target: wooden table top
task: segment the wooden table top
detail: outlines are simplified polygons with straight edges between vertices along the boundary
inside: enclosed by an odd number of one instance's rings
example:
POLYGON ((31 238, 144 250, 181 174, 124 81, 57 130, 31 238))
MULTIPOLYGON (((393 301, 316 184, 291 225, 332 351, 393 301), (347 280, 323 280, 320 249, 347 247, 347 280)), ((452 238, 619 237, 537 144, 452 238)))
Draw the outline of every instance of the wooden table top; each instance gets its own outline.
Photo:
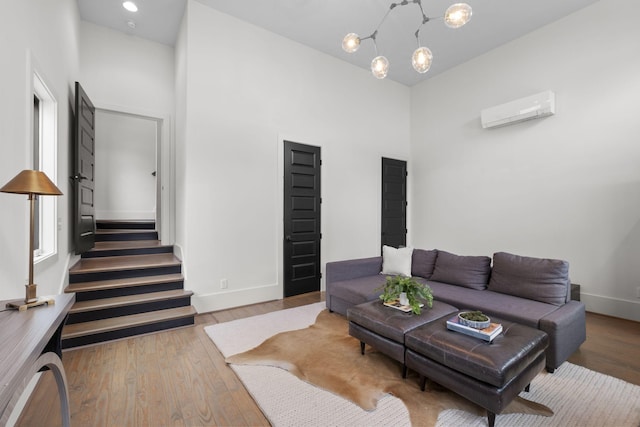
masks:
POLYGON ((0 301, 0 317, 0 414, 4 411, 15 392, 24 388, 30 379, 29 370, 42 353, 45 347, 57 329, 64 320, 75 300, 75 294, 63 294, 53 296, 55 304, 36 307, 23 311, 4 309, 7 301, 0 301))

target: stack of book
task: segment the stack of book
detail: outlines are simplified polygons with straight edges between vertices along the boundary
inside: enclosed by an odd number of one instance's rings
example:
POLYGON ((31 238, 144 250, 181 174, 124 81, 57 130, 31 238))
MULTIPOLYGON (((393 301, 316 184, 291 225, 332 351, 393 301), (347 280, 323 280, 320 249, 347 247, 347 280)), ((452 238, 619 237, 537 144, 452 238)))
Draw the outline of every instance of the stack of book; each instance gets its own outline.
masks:
MULTIPOLYGON (((413 308, 409 305, 401 305, 398 299, 395 300, 393 300, 386 302, 383 303, 385 306, 397 309, 406 313, 411 312, 413 308)), ((419 305, 421 308, 425 306, 421 302, 419 305)))
POLYGON ((502 332, 502 325, 498 323, 491 323, 487 328, 481 329, 476 329, 468 326, 462 325, 459 321, 458 315, 456 315, 448 320, 447 321, 447 329, 462 333, 474 337, 479 338, 485 341, 490 342, 497 336, 502 332))

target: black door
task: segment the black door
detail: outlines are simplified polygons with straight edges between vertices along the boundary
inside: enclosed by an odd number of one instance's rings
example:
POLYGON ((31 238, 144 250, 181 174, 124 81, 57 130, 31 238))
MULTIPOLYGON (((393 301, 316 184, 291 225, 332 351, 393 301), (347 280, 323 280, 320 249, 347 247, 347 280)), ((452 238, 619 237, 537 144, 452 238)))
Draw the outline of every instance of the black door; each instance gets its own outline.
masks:
POLYGON ((76 81, 75 86, 75 128, 74 161, 74 173, 72 177, 75 188, 75 213, 74 230, 75 250, 77 254, 83 253, 94 247, 95 235, 94 190, 95 185, 94 181, 95 127, 95 108, 80 84, 76 81))
POLYGON ((382 158, 382 201, 381 224, 381 244, 396 247, 402 247, 406 246, 406 236, 407 232, 406 223, 406 214, 407 202, 406 198, 407 188, 406 182, 407 174, 407 163, 403 161, 386 158, 382 158))
POLYGON ((321 171, 320 148, 287 141, 284 141, 284 230, 283 257, 284 297, 320 290, 320 238, 321 211, 320 184, 321 171))

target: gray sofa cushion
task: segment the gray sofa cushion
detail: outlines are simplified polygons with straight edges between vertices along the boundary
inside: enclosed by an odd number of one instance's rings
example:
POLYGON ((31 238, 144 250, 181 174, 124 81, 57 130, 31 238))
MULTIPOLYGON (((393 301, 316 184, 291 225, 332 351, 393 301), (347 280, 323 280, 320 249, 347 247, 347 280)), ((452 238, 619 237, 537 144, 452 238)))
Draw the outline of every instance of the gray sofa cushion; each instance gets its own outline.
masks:
POLYGON ((387 276, 379 274, 378 275, 368 276, 332 283, 332 294, 342 299, 355 305, 378 299, 382 292, 381 288, 386 282, 386 278, 387 276))
POLYGON ((426 279, 430 279, 433 273, 437 256, 437 250, 432 250, 414 249, 412 257, 412 276, 418 276, 426 279))
POLYGON ((448 303, 457 307, 461 310, 479 310, 491 316, 495 316, 539 329, 539 320, 558 310, 557 306, 497 292, 474 290, 439 282, 428 281, 436 300, 448 303))
POLYGON ((430 279, 436 281, 457 285, 479 290, 486 289, 488 283, 491 270, 491 258, 484 256, 462 256, 438 250, 434 271, 430 279))
POLYGON ((494 253, 492 274, 488 289, 492 291, 517 296, 558 306, 563 305, 567 300, 568 288, 570 288, 570 281, 568 276, 569 262, 561 260, 525 257, 502 252, 494 253))

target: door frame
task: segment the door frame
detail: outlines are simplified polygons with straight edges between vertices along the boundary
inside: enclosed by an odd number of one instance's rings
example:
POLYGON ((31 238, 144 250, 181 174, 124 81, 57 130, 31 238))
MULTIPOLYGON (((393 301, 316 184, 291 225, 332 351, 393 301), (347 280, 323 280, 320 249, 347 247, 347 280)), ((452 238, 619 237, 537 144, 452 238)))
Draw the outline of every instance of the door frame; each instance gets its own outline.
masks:
MULTIPOLYGON (((320 147, 323 159, 326 159, 327 154, 325 146, 315 138, 306 136, 279 133, 277 139, 277 190, 278 199, 276 217, 276 240, 277 244, 276 257, 276 270, 278 291, 281 299, 284 294, 284 273, 283 269, 284 261, 284 141, 296 141, 302 144, 320 147)), ((321 274, 320 285, 320 291, 326 290, 325 281, 325 251, 321 250, 320 255, 320 270, 321 274)), ((321 221, 320 227, 320 231, 323 237, 321 247, 327 244, 326 234, 324 233, 325 221, 321 221)), ((321 189, 325 188, 324 183, 326 173, 324 167, 320 179, 321 189)), ((320 214, 322 219, 323 213, 323 202, 320 205, 320 214)))
POLYGON ((95 102, 96 110, 114 114, 120 114, 154 121, 156 125, 157 136, 156 143, 156 164, 157 168, 156 185, 156 227, 161 244, 170 245, 175 243, 176 216, 175 201, 175 143, 172 136, 173 122, 171 115, 157 112, 151 112, 133 108, 95 102))

